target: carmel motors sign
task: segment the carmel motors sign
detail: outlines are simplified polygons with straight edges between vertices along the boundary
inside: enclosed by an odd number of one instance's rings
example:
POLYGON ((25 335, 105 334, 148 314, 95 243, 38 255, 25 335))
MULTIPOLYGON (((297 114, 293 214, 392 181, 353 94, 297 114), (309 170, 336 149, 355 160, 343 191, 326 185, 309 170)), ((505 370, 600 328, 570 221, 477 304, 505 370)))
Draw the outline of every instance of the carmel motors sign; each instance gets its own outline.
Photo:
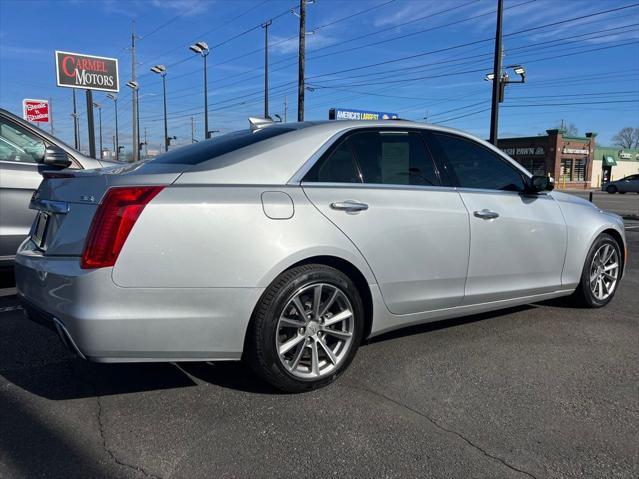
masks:
POLYGON ((100 57, 89 55, 69 52, 55 51, 56 73, 56 77, 57 85, 63 87, 97 90, 112 92, 119 92, 118 60, 113 58, 100 57))

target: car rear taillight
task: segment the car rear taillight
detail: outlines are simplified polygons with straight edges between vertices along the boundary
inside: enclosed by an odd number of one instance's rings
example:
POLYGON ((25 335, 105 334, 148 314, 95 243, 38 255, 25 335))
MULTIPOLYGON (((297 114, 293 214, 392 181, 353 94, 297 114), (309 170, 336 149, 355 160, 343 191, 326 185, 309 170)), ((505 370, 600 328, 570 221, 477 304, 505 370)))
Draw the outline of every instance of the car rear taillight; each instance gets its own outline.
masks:
POLYGON ((125 242, 135 223, 147 204, 162 190, 165 186, 137 186, 135 187, 116 187, 108 190, 93 219, 91 225, 81 260, 81 268, 88 269, 106 267, 114 265, 125 242))

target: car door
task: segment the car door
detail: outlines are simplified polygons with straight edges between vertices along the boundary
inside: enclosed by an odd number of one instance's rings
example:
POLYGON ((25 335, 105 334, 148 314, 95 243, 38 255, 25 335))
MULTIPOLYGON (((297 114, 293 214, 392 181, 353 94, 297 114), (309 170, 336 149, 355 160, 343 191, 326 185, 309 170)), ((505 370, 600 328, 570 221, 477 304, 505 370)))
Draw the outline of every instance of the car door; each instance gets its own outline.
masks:
POLYGON ((453 188, 442 187, 438 173, 419 133, 415 131, 380 128, 360 130, 348 133, 332 146, 305 176, 302 185, 310 201, 332 222, 346 234, 363 255, 373 271, 388 309, 395 314, 407 314, 457 306, 462 302, 468 261, 469 239, 468 215, 459 195, 453 188))
POLYGON ((620 183, 619 187, 619 191, 628 192, 639 192, 639 175, 630 175, 617 182, 620 183))
POLYGON ((526 192, 526 176, 519 168, 490 148, 470 139, 448 133, 428 132, 427 143, 452 185, 456 186, 469 213, 471 240, 468 273, 463 304, 475 304, 543 293, 560 289, 562 272, 566 249, 566 226, 559 206, 551 196, 544 192, 535 194, 526 192))
POLYGON ((31 196, 42 180, 39 170, 45 153, 45 143, 38 137, 19 125, 4 117, 0 117, 0 260, 8 260, 13 258, 19 245, 28 234, 35 213, 28 208, 31 196))

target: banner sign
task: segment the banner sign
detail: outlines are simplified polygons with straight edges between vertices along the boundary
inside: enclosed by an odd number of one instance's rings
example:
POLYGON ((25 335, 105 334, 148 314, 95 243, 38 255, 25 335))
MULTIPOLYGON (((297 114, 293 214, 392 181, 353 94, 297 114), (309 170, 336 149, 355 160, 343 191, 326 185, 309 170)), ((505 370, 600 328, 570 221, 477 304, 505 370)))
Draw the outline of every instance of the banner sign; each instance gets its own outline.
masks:
POLYGON ((397 119, 398 117, 397 113, 381 112, 360 110, 336 108, 331 108, 329 111, 329 120, 378 120, 397 119))
POLYGON ((50 123, 49 100, 31 99, 23 99, 23 118, 28 121, 33 122, 50 123))
POLYGON ((55 56, 57 85, 62 87, 97 90, 112 92, 119 92, 118 60, 113 58, 108 58, 68 52, 56 51, 55 56))

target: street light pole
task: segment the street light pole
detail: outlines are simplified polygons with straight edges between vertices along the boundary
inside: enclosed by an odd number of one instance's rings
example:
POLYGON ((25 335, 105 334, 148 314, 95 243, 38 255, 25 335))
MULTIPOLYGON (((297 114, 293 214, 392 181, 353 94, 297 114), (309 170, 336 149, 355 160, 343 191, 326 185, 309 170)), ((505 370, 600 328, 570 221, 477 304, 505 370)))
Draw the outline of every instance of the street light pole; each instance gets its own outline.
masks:
POLYGON ((272 20, 268 19, 262 26, 265 31, 265 44, 264 51, 265 49, 264 66, 265 70, 264 85, 264 117, 269 119, 269 109, 268 98, 269 94, 268 71, 268 27, 272 24, 272 20))
POLYGON ((152 66, 151 71, 161 75, 162 79, 163 87, 163 95, 164 117, 164 152, 168 151, 169 143, 167 116, 166 90, 166 77, 167 71, 165 65, 157 65, 153 67, 152 66))
POLYGON ((118 117, 118 108, 117 103, 118 99, 116 95, 110 93, 106 96, 113 100, 114 104, 115 114, 115 149, 116 161, 120 160, 119 156, 120 152, 119 147, 119 140, 118 117))
POLYGON ((204 129, 205 139, 209 139, 208 128, 208 96, 207 73, 207 57, 210 52, 209 48, 206 42, 200 41, 188 47, 190 50, 197 54, 201 55, 204 59, 204 129))
POLYGON ((132 158, 133 162, 137 161, 139 158, 140 145, 138 139, 140 137, 135 135, 138 134, 139 136, 139 98, 138 94, 139 90, 139 85, 137 81, 129 81, 125 84, 132 90, 132 98, 135 105, 134 124, 134 135, 132 140, 133 144, 132 153, 133 157, 132 158))
POLYGON ((78 119, 76 103, 76 89, 74 88, 72 89, 73 99, 73 113, 72 113, 74 125, 74 145, 75 149, 79 151, 78 130, 78 119))
POLYGON ((305 20, 306 0, 300 0, 299 23, 299 35, 298 58, 298 121, 304 121, 304 115, 305 69, 305 20))
POLYGON ((497 15, 495 41, 494 62, 493 74, 492 97, 491 119, 490 130, 490 142, 497 147, 498 135, 499 102, 501 85, 502 55, 502 29, 503 7, 503 0, 497 0, 497 15))
POLYGON ((99 114, 99 156, 100 160, 102 158, 103 150, 103 138, 102 131, 101 110, 101 105, 97 103, 92 104, 97 108, 98 108, 99 114))

